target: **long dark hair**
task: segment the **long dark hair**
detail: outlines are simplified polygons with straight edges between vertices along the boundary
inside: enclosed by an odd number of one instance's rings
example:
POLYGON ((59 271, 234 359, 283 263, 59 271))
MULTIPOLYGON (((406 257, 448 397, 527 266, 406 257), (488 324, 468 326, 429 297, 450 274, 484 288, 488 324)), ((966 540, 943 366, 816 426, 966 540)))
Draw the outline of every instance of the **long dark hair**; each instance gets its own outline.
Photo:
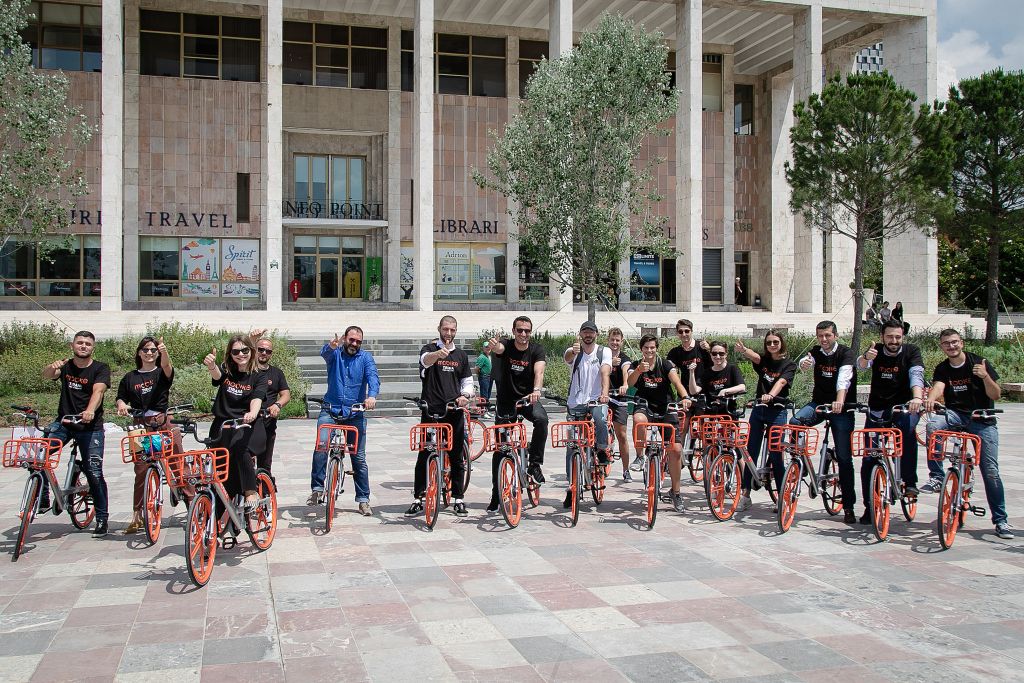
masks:
POLYGON ((767 331, 764 338, 763 343, 764 352, 766 355, 770 353, 768 350, 767 343, 768 337, 773 336, 780 340, 779 357, 781 359, 787 357, 787 347, 785 338, 779 330, 772 328, 767 331))
POLYGON ((227 344, 225 354, 225 364, 228 370, 229 374, 233 375, 253 373, 256 369, 256 351, 251 339, 246 335, 236 334, 231 337, 227 344), (244 365, 238 363, 232 355, 231 350, 235 343, 240 343, 250 350, 248 362, 244 365))
MULTIPOLYGON (((137 346, 135 354, 135 363, 137 369, 141 369, 142 365, 140 354, 141 350, 147 343, 152 342, 154 346, 160 346, 154 337, 148 335, 143 337, 137 346)), ((158 368, 161 364, 162 352, 158 350, 155 359, 155 363, 158 368)))

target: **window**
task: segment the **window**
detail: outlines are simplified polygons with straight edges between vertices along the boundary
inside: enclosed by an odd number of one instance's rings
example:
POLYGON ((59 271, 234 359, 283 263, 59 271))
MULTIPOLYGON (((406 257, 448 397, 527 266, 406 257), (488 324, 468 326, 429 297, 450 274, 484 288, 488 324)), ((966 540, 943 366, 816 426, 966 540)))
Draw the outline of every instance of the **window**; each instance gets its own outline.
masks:
MULTIPOLYGON (((435 92, 442 94, 453 94, 492 97, 506 97, 506 38, 483 37, 449 34, 435 34, 435 92)), ((412 91, 414 83, 414 35, 412 31, 403 31, 401 37, 402 87, 403 91, 412 91)))
POLYGON ((97 6, 84 6, 69 4, 31 2, 27 12, 34 17, 21 34, 22 38, 32 49, 33 56, 32 63, 36 68, 94 72, 101 72, 101 8, 97 6))
POLYGON ((94 297, 100 295, 100 236, 96 235, 70 236, 70 242, 65 244, 66 237, 53 236, 46 239, 48 247, 40 257, 36 241, 11 239, 0 251, 0 277, 3 281, 2 295, 10 297, 25 294, 35 296, 94 297))
POLYGON ((706 111, 721 112, 723 96, 722 56, 717 54, 704 54, 702 62, 702 109, 706 111))
POLYGON ((722 300, 722 249, 704 248, 702 256, 703 269, 702 282, 702 296, 705 304, 720 304, 722 300))
POLYGON ((140 246, 140 261, 139 265, 140 281, 139 293, 141 297, 178 297, 180 292, 179 273, 179 239, 175 237, 150 237, 144 236, 139 238, 140 246))
POLYGON ((529 78, 537 68, 541 60, 547 56, 549 46, 546 41, 535 41, 519 40, 519 94, 520 98, 526 98, 526 88, 529 78))
POLYGON ((250 220, 250 174, 246 173, 236 173, 236 222, 241 223, 248 223, 250 220))
POLYGON ((734 89, 734 133, 737 135, 752 135, 754 131, 753 127, 754 105, 754 89, 753 85, 735 84, 734 89))
POLYGON ((142 9, 140 13, 140 73, 150 75, 258 82, 260 78, 260 19, 156 11, 142 9))
POLYGON ((367 89, 387 89, 387 29, 285 21, 284 26, 283 81, 290 84, 367 89))
POLYGON ((365 200, 365 159, 361 157, 306 155, 294 155, 294 196, 285 210, 296 217, 327 218, 335 219, 361 217, 365 200))
POLYGON ((260 294, 260 259, 259 240, 235 238, 140 236, 139 281, 139 297, 197 297, 202 298, 215 297, 258 298, 260 294))
POLYGON ((521 301, 542 301, 548 299, 550 289, 549 276, 533 263, 528 260, 520 260, 519 267, 520 290, 519 295, 521 301))
POLYGON ((437 245, 435 260, 435 299, 440 300, 505 300, 505 244, 464 244, 437 245))

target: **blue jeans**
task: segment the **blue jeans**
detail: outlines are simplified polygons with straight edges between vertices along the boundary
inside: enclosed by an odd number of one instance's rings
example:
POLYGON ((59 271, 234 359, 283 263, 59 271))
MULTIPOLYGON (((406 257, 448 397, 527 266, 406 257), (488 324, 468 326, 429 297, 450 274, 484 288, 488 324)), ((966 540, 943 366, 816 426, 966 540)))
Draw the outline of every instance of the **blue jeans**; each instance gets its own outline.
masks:
MULTIPOLYGON (((917 443, 915 429, 920 418, 919 414, 902 413, 893 417, 890 409, 885 409, 877 420, 870 413, 865 422, 865 429, 885 425, 892 424, 893 428, 900 430, 902 437, 902 455, 899 460, 899 476, 908 487, 916 487, 918 482, 917 471, 917 443)), ((875 463, 873 458, 865 458, 861 465, 861 477, 862 489, 866 506, 870 501, 870 482, 871 472, 875 463)))
MULTIPOLYGON (((354 426, 358 431, 358 443, 357 452, 351 456, 353 476, 355 487, 355 499, 357 503, 369 502, 369 492, 368 469, 365 457, 366 418, 364 413, 358 412, 353 414, 347 418, 335 419, 328 410, 322 409, 317 420, 317 435, 321 425, 332 424, 354 426)), ((323 492, 328 458, 327 450, 314 450, 311 473, 311 490, 323 492)))
MULTIPOLYGON (((609 436, 607 420, 608 407, 605 403, 591 408, 584 405, 567 410, 567 418, 570 422, 579 420, 589 413, 593 418, 595 433, 595 444, 597 449, 607 449, 609 436)), ((565 470, 568 483, 571 479, 571 457, 569 449, 566 449, 565 470)))
MULTIPOLYGON (((932 415, 928 425, 928 433, 938 430, 962 431, 978 436, 981 440, 980 468, 985 488, 986 496, 994 524, 1004 523, 1008 519, 1005 506, 1005 494, 998 467, 998 430, 996 425, 970 419, 970 413, 948 410, 945 415, 932 415)), ((943 462, 929 460, 928 464, 930 477, 943 478, 943 462)))
MULTIPOLYGON (((763 435, 768 427, 786 424, 786 409, 758 405, 751 411, 749 419, 749 430, 748 451, 752 460, 756 465, 760 452, 763 435)), ((781 490, 785 467, 781 452, 769 451, 769 460, 776 486, 776 491, 781 490)), ((752 481, 752 472, 745 468, 743 473, 742 490, 750 492, 752 481)))
MULTIPOLYGON (((831 417, 831 433, 839 468, 839 475, 842 500, 844 510, 853 511, 856 500, 856 491, 852 458, 851 434, 854 428, 854 412, 845 412, 831 417)), ((814 413, 817 404, 809 403, 797 412, 791 423, 808 426, 814 426, 824 421, 825 417, 814 413)))
POLYGON ((490 401, 492 385, 492 375, 479 374, 480 395, 484 400, 490 401))
MULTIPOLYGON (((66 443, 70 438, 74 438, 78 445, 79 452, 84 465, 83 472, 87 480, 95 508, 97 522, 108 520, 108 501, 107 486, 103 473, 103 460, 105 441, 105 436, 102 428, 95 431, 71 431, 59 421, 55 421, 46 428, 49 437, 58 439, 66 443)), ((44 477, 44 491, 47 490, 47 483, 44 477)))

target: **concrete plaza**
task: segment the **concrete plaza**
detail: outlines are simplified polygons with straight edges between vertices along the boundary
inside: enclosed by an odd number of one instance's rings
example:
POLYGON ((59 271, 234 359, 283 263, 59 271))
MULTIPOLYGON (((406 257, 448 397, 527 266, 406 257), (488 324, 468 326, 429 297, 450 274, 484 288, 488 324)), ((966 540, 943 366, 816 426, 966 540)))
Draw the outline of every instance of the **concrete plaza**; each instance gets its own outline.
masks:
MULTIPOLYGON (((453 680, 472 681, 636 680, 851 681, 1020 680, 1024 664, 1024 539, 997 540, 988 519, 970 518, 951 550, 942 552, 934 531, 936 495, 923 494, 915 523, 895 517, 890 542, 878 544, 867 528, 827 517, 818 501, 803 498, 795 528, 779 536, 766 496, 756 497, 754 508, 731 522, 715 522, 705 507, 702 491, 691 483, 683 488, 688 510, 680 516, 663 505, 654 531, 644 529, 640 483, 622 484, 616 463, 605 501, 597 510, 587 504, 575 529, 561 508, 562 456, 549 450, 541 507, 526 511, 519 529, 507 530, 498 514, 486 514, 489 459, 478 462, 469 496, 470 516, 460 519, 445 511, 433 532, 402 514, 410 502, 413 456, 408 451, 409 418, 370 421, 368 447, 374 516, 355 514, 351 479, 347 483, 340 517, 330 535, 322 534, 323 509, 306 508, 313 421, 289 421, 280 428, 275 471, 279 484, 280 525, 272 549, 256 554, 248 542, 218 553, 213 578, 204 590, 190 585, 183 558, 182 506, 172 510, 157 546, 120 534, 130 516, 132 469, 120 461, 117 435, 108 435, 106 469, 111 495, 111 534, 101 541, 74 530, 66 516, 37 518, 25 553, 16 563, 0 562, 0 681, 357 681, 453 680)), ((1019 445, 1024 434, 1024 405, 1010 404, 1001 423, 1003 475, 1012 522, 1024 527, 1021 504, 1024 476, 1019 445)), ((23 471, 0 471, 0 509, 6 557, 14 544, 23 471)))

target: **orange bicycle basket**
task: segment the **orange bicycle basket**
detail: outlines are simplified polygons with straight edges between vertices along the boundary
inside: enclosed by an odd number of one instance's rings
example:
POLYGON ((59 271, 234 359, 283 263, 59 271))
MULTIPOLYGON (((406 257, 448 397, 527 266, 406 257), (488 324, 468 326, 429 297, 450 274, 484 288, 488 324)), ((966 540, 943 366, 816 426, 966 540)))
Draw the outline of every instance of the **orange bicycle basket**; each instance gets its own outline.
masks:
POLYGON ((214 448, 180 453, 172 453, 165 457, 166 470, 169 484, 179 489, 190 485, 220 483, 224 482, 228 476, 229 452, 226 448, 214 448))
POLYGON ((335 435, 341 436, 345 436, 347 446, 349 451, 354 452, 358 451, 358 429, 350 425, 341 425, 323 424, 318 429, 317 439, 316 443, 315 450, 320 451, 328 450, 335 435))
POLYGON ((32 469, 39 469, 54 470, 58 466, 63 442, 55 438, 43 438, 23 438, 7 440, 4 444, 2 463, 4 467, 28 467, 32 469))
POLYGON ((513 448, 525 448, 527 443, 525 426, 520 422, 484 427, 484 442, 483 451, 494 452, 505 446, 513 448))
POLYGON ((126 463, 147 462, 165 457, 171 453, 173 448, 173 433, 168 430, 151 431, 139 430, 131 430, 121 441, 122 460, 126 463))
POLYGON ((439 450, 450 451, 453 440, 453 431, 451 425, 444 423, 420 423, 410 428, 410 450, 414 451, 431 450, 439 450))
POLYGON ((633 434, 635 443, 639 449, 644 449, 652 442, 655 431, 659 435, 661 444, 670 444, 674 442, 675 438, 675 426, 670 424, 664 423, 642 422, 638 423, 634 422, 634 427, 633 434))
POLYGON ((768 433, 768 452, 782 452, 810 457, 817 451, 819 440, 819 432, 815 427, 788 424, 770 426, 768 433))
POLYGON ((725 415, 700 415, 692 418, 690 425, 690 434, 691 438, 701 438, 702 429, 705 423, 715 421, 732 421, 732 417, 725 415))
POLYGON ((739 422, 729 419, 723 420, 712 420, 703 422, 701 426, 701 439, 707 444, 716 443, 728 448, 746 448, 749 438, 749 422, 739 422))
POLYGON ((588 421, 568 421, 553 423, 550 428, 551 443, 554 448, 566 447, 571 444, 575 444, 581 447, 592 447, 595 443, 595 435, 593 423, 588 421))
POLYGON ((853 430, 851 437, 852 453, 854 457, 886 457, 893 458, 902 456, 902 435, 899 430, 891 428, 867 428, 869 429, 853 430))
POLYGON ((952 460, 958 457, 968 464, 975 464, 979 461, 981 445, 981 439, 977 436, 969 433, 945 430, 937 430, 930 436, 928 446, 928 460, 942 461, 948 458, 952 460))

